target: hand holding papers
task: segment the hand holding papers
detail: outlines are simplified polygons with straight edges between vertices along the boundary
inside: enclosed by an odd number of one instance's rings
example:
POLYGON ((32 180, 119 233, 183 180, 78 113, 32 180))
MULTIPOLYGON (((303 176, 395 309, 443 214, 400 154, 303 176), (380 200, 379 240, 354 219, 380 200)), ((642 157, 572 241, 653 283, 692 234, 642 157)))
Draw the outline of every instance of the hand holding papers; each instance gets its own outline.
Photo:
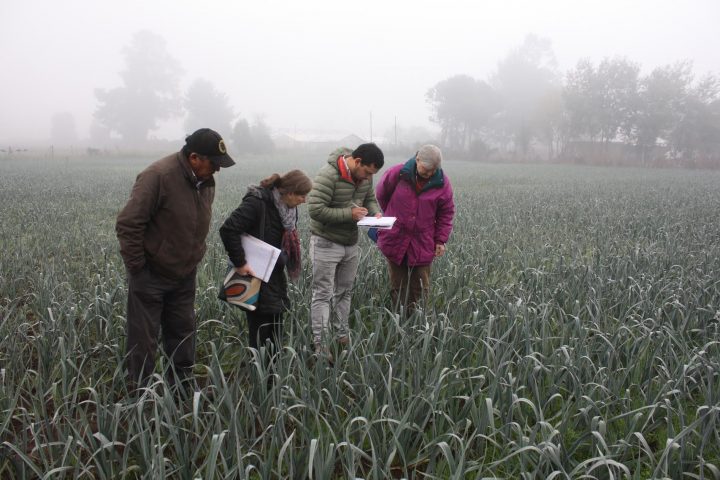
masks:
POLYGON ((365 217, 356 224, 360 227, 366 227, 382 229, 391 229, 396 221, 396 217, 365 217))
POLYGON ((271 274, 279 257, 281 250, 254 237, 243 233, 241 237, 242 246, 245 252, 245 257, 247 262, 250 266, 256 277, 260 279, 264 282, 268 282, 271 274))

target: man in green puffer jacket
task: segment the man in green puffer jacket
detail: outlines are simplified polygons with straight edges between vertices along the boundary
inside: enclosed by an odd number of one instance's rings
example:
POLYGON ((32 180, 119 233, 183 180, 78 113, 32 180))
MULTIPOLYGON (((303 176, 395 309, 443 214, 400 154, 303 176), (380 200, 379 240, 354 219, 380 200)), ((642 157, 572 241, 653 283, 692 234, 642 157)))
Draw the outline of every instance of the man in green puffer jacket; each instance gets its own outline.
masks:
POLYGON ((328 328, 332 308, 334 333, 338 342, 343 345, 349 344, 348 320, 352 287, 357 271, 359 259, 357 222, 368 215, 381 217, 372 182, 372 176, 380 170, 384 163, 384 155, 378 146, 373 143, 359 145, 354 151, 343 148, 331 153, 326 164, 315 177, 313 188, 308 197, 308 203, 311 225, 310 253, 313 269, 312 303, 311 308, 311 325, 316 352, 327 351, 323 343, 329 336, 328 328))

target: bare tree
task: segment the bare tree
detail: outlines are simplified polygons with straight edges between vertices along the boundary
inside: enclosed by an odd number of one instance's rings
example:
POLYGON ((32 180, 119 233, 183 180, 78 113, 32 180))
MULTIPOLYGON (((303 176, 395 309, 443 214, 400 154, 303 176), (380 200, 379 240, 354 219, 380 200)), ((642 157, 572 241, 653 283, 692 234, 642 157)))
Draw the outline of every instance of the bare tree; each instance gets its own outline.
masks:
POLYGON ((490 83, 500 95, 503 109, 498 126, 500 136, 511 137, 516 148, 520 150, 523 156, 527 155, 531 141, 538 135, 539 119, 539 109, 543 99, 560 83, 555 57, 549 40, 529 34, 522 45, 512 52, 498 64, 498 68, 490 83))
POLYGON ((227 95, 215 89, 212 83, 204 79, 198 79, 192 83, 187 92, 184 101, 184 105, 187 111, 187 117, 184 124, 188 133, 200 128, 209 127, 218 131, 222 134, 228 134, 231 130, 231 123, 235 115, 232 108, 229 103, 227 95))
POLYGON ((125 68, 120 74, 124 85, 109 90, 96 89, 95 93, 100 104, 95 113, 95 118, 102 124, 121 135, 125 142, 142 143, 146 140, 149 132, 157 127, 158 121, 171 118, 180 114, 180 100, 178 90, 179 77, 182 71, 178 62, 167 52, 164 39, 150 31, 140 31, 134 35, 129 45, 124 48, 125 68))
POLYGON ((438 83, 427 92, 426 99, 433 109, 433 115, 431 119, 440 125, 441 131, 441 143, 451 149, 458 151, 467 151, 469 147, 477 138, 482 128, 499 109, 499 103, 496 93, 486 82, 480 81, 466 75, 456 75, 438 83))

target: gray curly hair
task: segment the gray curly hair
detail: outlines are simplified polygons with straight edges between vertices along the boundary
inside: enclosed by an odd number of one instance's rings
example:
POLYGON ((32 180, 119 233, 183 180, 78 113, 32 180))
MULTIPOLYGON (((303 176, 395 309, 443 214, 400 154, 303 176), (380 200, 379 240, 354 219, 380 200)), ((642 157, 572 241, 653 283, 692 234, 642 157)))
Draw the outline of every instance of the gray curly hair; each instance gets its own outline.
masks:
POLYGON ((418 151, 416 155, 417 160, 421 163, 426 167, 434 169, 439 168, 442 162, 442 154, 440 148, 436 146, 431 144, 427 144, 422 146, 418 151))

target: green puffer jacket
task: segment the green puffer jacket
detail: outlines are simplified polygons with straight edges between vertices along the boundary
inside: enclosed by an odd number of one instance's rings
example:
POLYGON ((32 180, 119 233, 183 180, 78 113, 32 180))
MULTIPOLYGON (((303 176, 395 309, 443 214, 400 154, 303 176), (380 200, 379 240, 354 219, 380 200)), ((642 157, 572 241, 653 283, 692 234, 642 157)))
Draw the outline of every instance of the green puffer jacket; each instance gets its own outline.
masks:
POLYGON ((362 206, 368 210, 368 215, 373 216, 381 212, 375 196, 372 180, 364 180, 358 184, 354 183, 349 173, 339 166, 338 161, 342 155, 348 155, 353 152, 346 148, 340 148, 330 154, 326 165, 321 168, 314 180, 312 189, 308 197, 308 208, 311 221, 311 233, 317 235, 339 244, 348 246, 356 244, 358 240, 358 228, 351 215, 352 203, 362 206))

